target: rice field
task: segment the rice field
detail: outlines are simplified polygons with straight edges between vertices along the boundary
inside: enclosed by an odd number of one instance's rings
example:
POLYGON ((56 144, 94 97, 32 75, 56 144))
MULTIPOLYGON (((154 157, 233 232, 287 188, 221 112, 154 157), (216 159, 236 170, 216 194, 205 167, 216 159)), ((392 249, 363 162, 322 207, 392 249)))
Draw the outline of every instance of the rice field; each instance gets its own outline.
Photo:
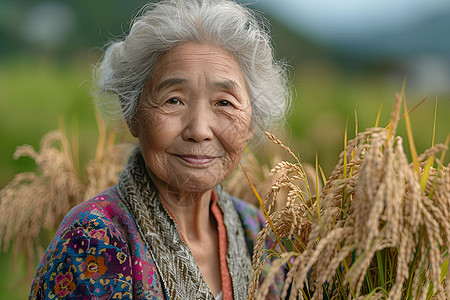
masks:
MULTIPOLYGON (((342 219, 342 209, 355 209, 354 205, 360 205, 359 209, 372 216, 373 223, 391 217, 390 212, 398 216, 400 203, 393 208, 384 203, 377 213, 370 211, 366 204, 346 201, 344 205, 338 196, 353 197, 352 193, 362 186, 352 185, 356 175, 367 172, 377 178, 375 192, 382 182, 380 165, 375 164, 371 168, 361 164, 363 158, 373 154, 380 163, 390 164, 371 152, 361 152, 368 138, 374 145, 371 148, 386 147, 403 167, 414 160, 407 142, 405 122, 399 122, 396 129, 396 136, 404 137, 401 152, 394 136, 385 131, 365 131, 376 124, 377 116, 382 109, 377 123, 387 125, 391 119, 392 103, 404 80, 402 75, 387 78, 379 75, 354 76, 340 72, 331 66, 305 66, 297 70, 293 80, 294 102, 287 126, 276 133, 276 137, 287 144, 302 165, 316 166, 316 155, 327 183, 324 182, 325 189, 330 189, 330 181, 341 179, 339 192, 327 196, 319 191, 320 185, 314 186, 310 192, 314 195, 321 195, 316 206, 298 206, 294 193, 271 205, 269 210, 273 212, 275 225, 287 232, 286 237, 296 232, 307 252, 298 251, 301 254, 281 257, 286 261, 293 258, 293 267, 308 265, 320 266, 314 269, 327 271, 320 274, 313 274, 315 291, 320 291, 323 280, 330 282, 330 271, 335 265, 321 266, 321 262, 313 258, 319 246, 337 256, 333 263, 345 267, 341 258, 350 251, 361 253, 381 248, 369 248, 380 232, 367 232, 365 248, 353 248, 351 241, 365 234, 361 232, 351 232, 352 222, 362 221, 357 218, 367 217, 349 215, 342 219), (293 221, 299 212, 312 215, 309 224, 304 220, 299 223, 293 221), (330 241, 328 249, 323 243, 315 244, 311 240, 317 240, 319 236, 330 241), (325 226, 316 226, 312 219, 334 221, 325 226), (332 237, 344 233, 350 237, 341 243, 332 237), (280 221, 287 214, 292 222, 287 224, 280 221), (299 230, 305 221, 309 230, 299 230), (351 148, 358 146, 358 154, 351 148)), ((71 145, 77 145, 77 159, 71 161, 74 178, 82 178, 89 162, 98 155, 97 142, 108 137, 97 126, 95 110, 91 100, 92 81, 88 62, 83 59, 74 62, 56 63, 42 58, 42 60, 20 59, 0 64, 0 189, 12 180, 15 174, 20 172, 37 171, 32 159, 24 157, 14 160, 13 154, 18 145, 29 144, 35 149, 28 148, 28 154, 39 151, 41 138, 48 132, 61 127, 71 145)), ((434 136, 435 143, 444 142, 450 131, 450 119, 447 116, 450 111, 450 95, 424 95, 406 83, 405 93, 409 108, 425 97, 428 99, 409 115, 414 144, 419 154, 432 146, 434 136), (435 116, 435 101, 437 96, 437 110, 435 126, 433 121, 435 116)), ((22 299, 27 296, 30 280, 26 278, 27 268, 34 269, 42 249, 26 247, 28 249, 19 253, 15 251, 15 263, 11 262, 13 246, 0 254, 1 275, 0 275, 0 294, 7 299, 22 299), (26 259, 35 256, 31 261, 32 265, 27 267, 26 259)), ((272 182, 267 183, 267 175, 271 169, 286 170, 291 165, 279 165, 277 158, 281 156, 294 158, 291 155, 274 150, 272 146, 261 145, 256 150, 258 159, 244 158, 262 173, 259 185, 255 185, 264 198, 266 191, 270 193, 272 182)), ((396 233, 413 228, 420 229, 426 221, 437 213, 432 209, 432 202, 416 204, 422 214, 414 225, 396 218, 396 233)), ((348 280, 341 283, 354 284, 354 296, 357 296, 358 287, 366 285, 363 266, 348 273, 348 280)), ((439 274, 436 268, 437 248, 429 248, 435 256, 430 256, 434 261, 420 261, 420 263, 430 264, 430 276, 436 281, 439 274)), ((53 234, 51 231, 33 233, 46 245, 53 234)), ((129 137, 123 131, 116 135, 115 141, 129 141, 129 137)), ((249 187, 236 193, 254 198, 249 187)), ((431 173, 430 178, 441 178, 437 169, 431 173)), ((361 261, 365 267, 371 266, 372 261, 361 261)), ((393 285, 387 289, 397 292, 398 286, 393 285)), ((396 186, 384 186, 390 193, 396 186)), ((306 177, 315 179, 315 170, 306 177)), ((26 201, 32 201, 32 195, 25 195, 26 201)), ((427 159, 422 160, 422 167, 425 168, 427 159)), ((302 280, 295 281, 301 289, 302 280)), ((57 226, 48 220, 50 227, 57 226)), ((405 249, 411 249, 412 245, 407 244, 405 249)), ((392 166, 397 173, 398 166, 392 166)), ((411 262, 411 256, 404 261, 411 262)), ((402 245, 403 240, 395 240, 402 245)), ((62 146, 61 140, 56 145, 62 146)), ((306 274, 295 274, 295 277, 306 274)))

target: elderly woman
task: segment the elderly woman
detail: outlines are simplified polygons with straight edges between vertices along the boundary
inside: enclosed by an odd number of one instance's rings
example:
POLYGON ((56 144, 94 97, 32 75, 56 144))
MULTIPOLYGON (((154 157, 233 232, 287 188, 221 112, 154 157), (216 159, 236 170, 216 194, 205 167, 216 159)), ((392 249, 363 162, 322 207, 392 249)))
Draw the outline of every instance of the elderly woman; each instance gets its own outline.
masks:
MULTIPOLYGON (((117 184, 90 200, 72 209, 66 217, 40 263, 32 285, 30 298, 132 299, 245 299, 252 273, 251 260, 254 239, 265 222, 256 208, 227 194, 220 185, 235 168, 248 141, 276 121, 282 120, 288 103, 283 70, 273 59, 270 39, 251 11, 233 2, 225 0, 168 0, 146 6, 123 41, 112 43, 107 50, 99 68, 99 84, 101 89, 116 96, 131 133, 139 142, 117 184)), ((270 297, 276 298, 276 288, 270 297)))

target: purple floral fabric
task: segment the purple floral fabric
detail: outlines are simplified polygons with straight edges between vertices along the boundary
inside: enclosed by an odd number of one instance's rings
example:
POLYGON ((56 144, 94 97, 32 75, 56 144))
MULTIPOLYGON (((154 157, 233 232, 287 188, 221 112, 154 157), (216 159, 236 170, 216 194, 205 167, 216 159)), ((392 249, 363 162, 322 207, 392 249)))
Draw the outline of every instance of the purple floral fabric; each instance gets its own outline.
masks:
MULTIPOLYGON (((58 230, 55 238, 47 249, 34 277, 29 297, 34 299, 166 299, 164 291, 155 265, 139 233, 135 223, 130 213, 117 194, 116 187, 112 187, 96 197, 73 208, 63 221, 58 230)), ((260 229, 264 224, 264 220, 256 208, 245 202, 232 198, 244 229, 246 240, 250 255, 252 255, 254 242, 260 229)))
POLYGON ((59 299, 66 298, 89 299, 93 298, 104 299, 163 299, 163 293, 158 278, 155 266, 146 249, 131 217, 117 195, 115 188, 110 188, 100 195, 73 208, 63 221, 58 230, 55 238, 48 248, 37 270, 30 294, 30 299, 59 299))

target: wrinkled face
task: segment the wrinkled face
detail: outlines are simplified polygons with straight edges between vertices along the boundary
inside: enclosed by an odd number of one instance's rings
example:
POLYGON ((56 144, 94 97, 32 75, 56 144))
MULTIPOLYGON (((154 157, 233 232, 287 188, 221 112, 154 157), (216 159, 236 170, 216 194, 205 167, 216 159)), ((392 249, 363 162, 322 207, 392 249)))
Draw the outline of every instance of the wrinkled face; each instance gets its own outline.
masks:
POLYGON ((236 60, 229 52, 218 46, 188 42, 177 46, 160 58, 141 96, 137 122, 131 126, 131 131, 134 136, 138 137, 142 154, 153 179, 158 188, 165 187, 173 191, 205 192, 213 188, 227 177, 237 165, 247 141, 252 135, 251 119, 252 111, 248 92, 241 69, 236 60))

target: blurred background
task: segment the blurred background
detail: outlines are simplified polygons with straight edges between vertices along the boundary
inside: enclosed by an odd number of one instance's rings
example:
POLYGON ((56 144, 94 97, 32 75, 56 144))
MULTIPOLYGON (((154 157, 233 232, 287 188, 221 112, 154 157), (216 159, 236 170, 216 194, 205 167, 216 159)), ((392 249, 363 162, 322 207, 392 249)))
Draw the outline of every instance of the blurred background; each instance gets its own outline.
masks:
MULTIPOLYGON (((355 135, 355 112, 357 116, 357 129, 361 131, 375 124, 378 112, 381 108, 380 126, 387 126, 395 93, 400 91, 406 77, 406 92, 409 108, 426 97, 426 101, 410 115, 416 146, 419 153, 431 146, 435 103, 437 98, 436 142, 444 142, 450 130, 450 2, 446 0, 388 0, 368 1, 346 0, 341 1, 327 0, 310 1, 302 0, 240 0, 269 18, 277 58, 287 61, 294 102, 287 126, 278 133, 280 138, 298 154, 303 162, 314 163, 316 154, 327 176, 333 170, 344 142, 344 131, 348 121, 349 139, 355 135)), ((48 131, 60 128, 62 121, 67 131, 78 132, 81 165, 93 157, 98 137, 92 93, 95 87, 92 77, 92 68, 100 58, 106 42, 119 38, 128 31, 131 18, 146 1, 68 0, 61 1, 0 0, 0 188, 4 187, 17 173, 36 170, 33 161, 27 158, 13 159, 14 150, 18 145, 29 144, 38 149, 41 137, 48 131)), ((13 264, 11 251, 1 251, 0 256, 0 299, 25 299, 30 284, 20 253, 13 264)), ((404 122, 401 121, 398 134, 405 137, 404 122)))

